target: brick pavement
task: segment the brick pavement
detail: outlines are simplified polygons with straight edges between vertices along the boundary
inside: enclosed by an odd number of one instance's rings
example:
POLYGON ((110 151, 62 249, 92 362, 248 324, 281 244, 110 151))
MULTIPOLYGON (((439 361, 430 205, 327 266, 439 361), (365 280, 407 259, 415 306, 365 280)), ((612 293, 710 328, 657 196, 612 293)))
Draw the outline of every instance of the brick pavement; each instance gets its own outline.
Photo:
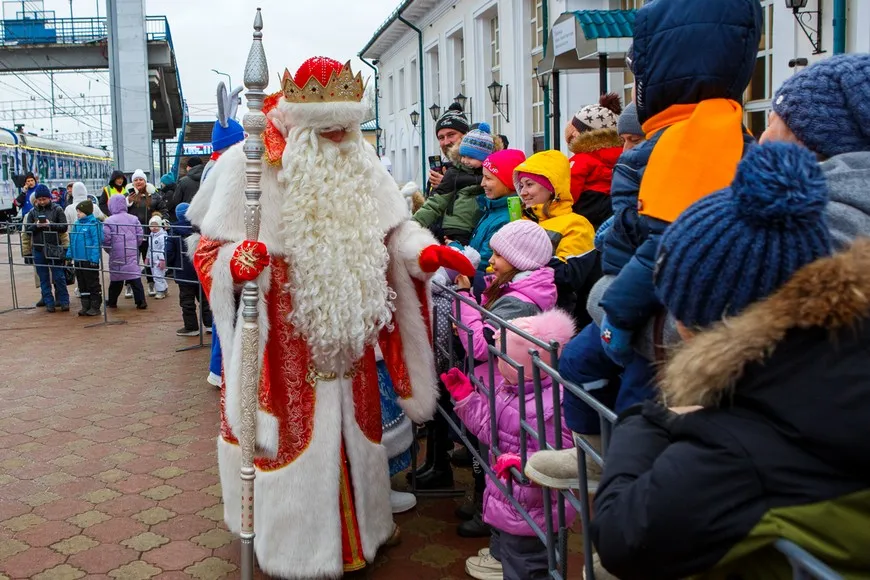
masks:
MULTIPOLYGON (((96 320, 77 317, 74 312, 49 314, 42 309, 0 313, 0 340, 5 368, 0 380, 0 580, 32 578, 36 580, 188 578, 207 580, 238 577, 238 542, 223 526, 215 447, 218 424, 218 392, 206 383, 208 348, 176 353, 176 348, 198 344, 198 339, 176 337, 173 331, 181 325, 176 286, 170 282, 170 297, 162 301, 150 299, 148 311, 135 311, 131 300, 119 299, 120 308, 110 312, 110 320, 124 320, 126 324, 84 328, 96 320)), ((464 560, 488 542, 458 539, 452 512, 459 499, 423 500, 415 511, 396 517, 403 531, 403 543, 379 556, 376 564, 353 578, 434 580, 464 577, 464 560)), ((31 267, 16 267, 17 291, 22 306, 38 301, 31 267)), ((4 250, 0 259, 0 311, 11 307, 10 276, 4 250)), ((468 471, 459 471, 459 482, 470 484, 468 471)), ((572 552, 578 552, 576 538, 572 542, 572 552)))

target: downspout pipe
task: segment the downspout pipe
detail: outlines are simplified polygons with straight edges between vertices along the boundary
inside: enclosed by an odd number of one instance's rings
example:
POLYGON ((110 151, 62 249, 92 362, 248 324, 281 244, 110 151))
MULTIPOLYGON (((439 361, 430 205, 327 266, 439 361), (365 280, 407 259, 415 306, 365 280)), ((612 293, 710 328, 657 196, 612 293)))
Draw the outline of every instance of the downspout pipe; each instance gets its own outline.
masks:
POLYGON ((846 52, 846 0, 833 0, 833 54, 842 54, 846 52))
POLYGON ((374 105, 375 111, 376 133, 376 152, 379 157, 381 153, 380 146, 380 138, 379 107, 379 73, 377 67, 361 56, 360 55, 360 60, 374 71, 375 93, 374 105))
MULTIPOLYGON (((548 121, 550 118, 550 91, 549 86, 543 88, 544 128, 544 150, 551 150, 551 143, 550 124, 548 121)), ((547 54, 550 29, 549 16, 549 0, 543 0, 542 4, 543 36, 543 54, 547 54)))
MULTIPOLYGON (((421 30, 409 21, 403 17, 401 10, 398 15, 398 20, 403 23, 417 33, 418 37, 418 43, 419 93, 419 102, 421 109, 424 101, 424 69, 423 34, 421 30)), ((421 175, 421 180, 424 187, 428 173, 427 171, 428 167, 426 159, 426 121, 424 112, 420 111, 421 159, 421 164, 422 168, 421 175)))

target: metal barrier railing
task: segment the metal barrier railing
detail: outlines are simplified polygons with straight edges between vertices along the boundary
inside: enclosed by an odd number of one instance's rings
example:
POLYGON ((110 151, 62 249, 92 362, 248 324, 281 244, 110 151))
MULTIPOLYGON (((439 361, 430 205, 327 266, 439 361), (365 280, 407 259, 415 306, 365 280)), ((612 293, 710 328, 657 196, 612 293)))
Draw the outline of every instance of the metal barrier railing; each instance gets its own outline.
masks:
MULTIPOLYGON (((123 268, 127 260, 122 263, 111 260, 106 246, 85 245, 85 250, 99 250, 100 261, 96 266, 74 265, 68 259, 52 260, 44 265, 26 263, 24 252, 25 244, 21 237, 31 235, 26 232, 27 225, 20 222, 0 222, 0 230, 3 234, 3 242, 6 247, 0 266, 8 268, 11 304, 1 314, 22 310, 35 309, 34 303, 26 304, 22 301, 19 285, 25 272, 33 272, 39 289, 38 268, 46 267, 43 273, 49 276, 59 276, 63 269, 72 267, 76 271, 98 273, 101 299, 100 309, 102 321, 84 326, 88 328, 99 326, 125 324, 128 320, 113 316, 113 309, 106 306, 113 274, 130 274, 129 270, 123 268)), ((148 284, 155 280, 153 268, 144 265, 145 257, 152 264, 165 259, 165 281, 167 285, 174 282, 186 285, 185 293, 195 286, 194 302, 193 307, 197 313, 199 342, 195 345, 178 348, 176 352, 212 346, 204 341, 204 336, 211 331, 211 324, 206 325, 205 313, 210 311, 200 283, 196 275, 185 274, 182 261, 187 253, 185 238, 194 231, 167 233, 164 242, 176 248, 176 262, 170 262, 165 249, 162 256, 148 247, 150 227, 143 224, 141 237, 130 232, 131 225, 115 226, 109 224, 110 229, 114 227, 113 237, 120 238, 119 246, 124 248, 124 257, 135 264, 140 273, 136 280, 146 279, 142 287, 147 302, 148 284)), ((73 284, 67 287, 71 309, 77 307, 73 284)), ((123 292, 133 284, 132 280, 115 280, 115 289, 122 282, 119 292, 123 292)), ((175 284, 174 292, 169 289, 167 298, 177 292, 179 297, 182 291, 181 286, 175 284)), ((60 245, 60 235, 49 240, 49 244, 60 245)), ((67 224, 69 233, 69 228, 76 224, 67 224)), ((101 232, 104 224, 100 224, 101 232)))
MULTIPOLYGON (((579 513, 583 530, 588 530, 592 518, 586 455, 603 468, 611 432, 618 416, 580 386, 565 380, 558 372, 558 354, 560 345, 541 341, 479 306, 475 300, 435 282, 432 290, 448 294, 454 303, 447 321, 462 339, 466 353, 474 353, 472 329, 463 323, 460 311, 463 306, 475 309, 485 323, 494 328, 499 338, 498 346, 487 345, 486 383, 476 375, 473 355, 458 357, 451 340, 447 345, 438 344, 437 323, 433 323, 433 342, 436 353, 448 357, 452 365, 465 371, 477 392, 485 394, 490 410, 489 438, 491 442, 489 453, 474 446, 469 439, 467 426, 453 420, 449 410, 439 405, 438 410, 482 467, 486 476, 507 499, 546 547, 550 579, 561 580, 567 578, 567 542, 568 526, 566 505, 579 513), (525 468, 531 439, 539 450, 558 450, 562 448, 561 392, 568 391, 596 411, 600 418, 602 450, 598 451, 582 437, 574 434, 579 478, 579 491, 560 491, 542 487, 545 525, 541 528, 513 495, 514 485, 531 485, 522 472, 525 468), (487 454, 497 458, 501 455, 496 418, 496 365, 500 359, 516 371, 519 400, 524 402, 526 391, 526 374, 531 371, 537 422, 533 425, 528 423, 524 404, 519 404, 520 418, 519 450, 521 470, 511 469, 511 478, 503 484, 488 463, 487 454), (508 333, 516 334, 534 346, 529 352, 532 362, 531 369, 527 369, 505 354, 508 333), (543 382, 548 378, 552 384, 554 441, 547 440, 544 422, 543 382)), ((786 556, 793 569, 795 580, 842 580, 841 576, 794 543, 781 539, 775 543, 775 548, 786 556)), ((582 536, 585 578, 594 580, 593 556, 594 550, 590 535, 585 532, 582 536)))
MULTIPOLYGON (((55 18, 52 12, 36 12, 24 14, 19 13, 17 18, 0 20, 0 45, 49 44, 85 44, 97 42, 105 42, 107 38, 107 18, 101 17, 55 18)), ((169 41, 169 26, 166 16, 146 16, 146 41, 169 41)))

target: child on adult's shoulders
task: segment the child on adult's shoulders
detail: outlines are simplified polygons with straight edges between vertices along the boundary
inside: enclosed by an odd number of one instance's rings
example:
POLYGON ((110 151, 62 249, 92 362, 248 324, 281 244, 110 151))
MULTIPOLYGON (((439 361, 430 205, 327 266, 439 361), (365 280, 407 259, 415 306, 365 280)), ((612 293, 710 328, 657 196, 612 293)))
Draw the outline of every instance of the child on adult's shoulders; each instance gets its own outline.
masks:
POLYGON ((469 244, 475 227, 480 219, 481 211, 478 198, 484 191, 481 185, 483 174, 483 163, 494 150, 494 144, 489 126, 485 123, 481 123, 478 129, 471 131, 464 136, 459 148, 459 162, 448 170, 439 186, 435 188, 426 203, 414 214, 413 219, 443 240, 456 241, 464 246, 469 244))

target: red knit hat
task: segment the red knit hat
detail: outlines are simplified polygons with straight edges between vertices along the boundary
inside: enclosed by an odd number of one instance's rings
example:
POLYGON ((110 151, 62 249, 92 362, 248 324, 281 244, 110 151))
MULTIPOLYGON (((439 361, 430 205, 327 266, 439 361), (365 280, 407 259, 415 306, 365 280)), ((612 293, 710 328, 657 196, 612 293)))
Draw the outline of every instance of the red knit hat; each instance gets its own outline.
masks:
POLYGON ((523 151, 514 149, 505 149, 491 154, 486 159, 483 164, 483 168, 488 171, 507 187, 511 192, 515 191, 515 185, 513 181, 513 175, 515 168, 527 159, 523 151))

